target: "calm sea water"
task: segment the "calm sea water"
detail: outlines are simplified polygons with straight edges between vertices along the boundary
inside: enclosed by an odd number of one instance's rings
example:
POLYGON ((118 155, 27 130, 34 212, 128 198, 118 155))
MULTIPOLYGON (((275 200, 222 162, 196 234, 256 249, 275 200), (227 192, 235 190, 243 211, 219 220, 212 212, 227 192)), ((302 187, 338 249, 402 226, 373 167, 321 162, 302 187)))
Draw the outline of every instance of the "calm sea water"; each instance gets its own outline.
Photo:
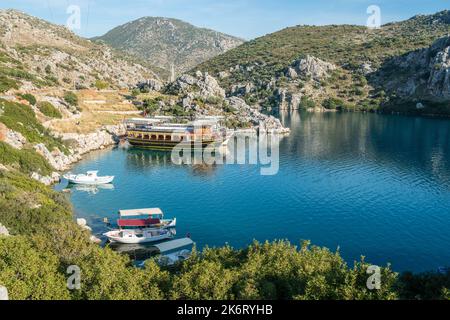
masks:
POLYGON ((181 236, 190 233, 198 246, 221 246, 227 243, 235 247, 246 246, 254 240, 288 239, 298 245, 303 238, 336 251, 338 246, 344 258, 351 264, 363 254, 372 263, 382 265, 390 262, 395 270, 425 271, 450 264, 450 120, 367 114, 306 114, 296 112, 280 115, 283 122, 292 129, 291 135, 280 142, 280 170, 276 176, 261 176, 259 167, 254 165, 233 165, 210 167, 177 166, 171 163, 170 154, 136 149, 116 149, 92 153, 72 170, 79 173, 98 168, 101 174, 116 176, 113 189, 73 189, 71 197, 77 216, 86 218, 97 234, 105 233, 104 216, 114 221, 119 209, 159 207, 170 217, 178 217, 177 235, 181 236))

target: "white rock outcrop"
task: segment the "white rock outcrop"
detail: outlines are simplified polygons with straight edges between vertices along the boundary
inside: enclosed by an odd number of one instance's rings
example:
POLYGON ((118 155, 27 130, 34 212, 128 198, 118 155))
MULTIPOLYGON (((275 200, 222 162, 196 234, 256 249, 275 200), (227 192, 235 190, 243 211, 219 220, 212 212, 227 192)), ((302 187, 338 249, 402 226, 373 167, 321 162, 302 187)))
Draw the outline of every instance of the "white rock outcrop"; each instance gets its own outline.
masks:
POLYGON ((53 184, 59 181, 60 179, 60 174, 56 172, 54 172, 49 176, 43 176, 40 174, 36 172, 34 172, 31 174, 31 178, 44 184, 48 186, 53 184))
POLYGON ((293 62, 292 66, 287 69, 286 75, 292 79, 294 79, 300 76, 309 76, 316 80, 320 80, 329 76, 331 71, 335 70, 337 67, 330 63, 309 55, 304 58, 300 59, 293 62))
POLYGON ((25 143, 26 143, 26 139, 21 133, 11 130, 8 128, 2 123, 0 123, 0 141, 4 141, 5 142, 11 146, 17 149, 22 149, 25 143))
POLYGON ((253 123, 258 128, 260 132, 264 132, 278 134, 285 134, 290 132, 290 129, 286 128, 281 124, 280 120, 272 116, 267 115, 262 113, 257 109, 249 106, 244 100, 238 97, 231 97, 226 99, 230 106, 238 110, 240 119, 241 121, 253 123))
POLYGON ((171 86, 176 93, 181 94, 194 93, 205 98, 216 97, 225 98, 225 90, 221 88, 217 80, 213 77, 208 74, 197 71, 195 77, 190 75, 183 75, 178 78, 171 86))
POLYGON ((82 218, 77 218, 76 221, 78 226, 83 227, 84 227, 88 224, 87 223, 86 219, 82 218))
POLYGON ((298 110, 300 105, 301 99, 303 95, 303 94, 299 92, 293 93, 289 92, 287 89, 279 89, 281 88, 277 89, 278 105, 280 110, 298 110))
POLYGON ((8 291, 6 287, 0 285, 0 301, 2 301, 9 300, 8 293, 8 291))
POLYGON ((9 230, 4 226, 0 223, 0 236, 9 236, 10 234, 9 235, 9 230))

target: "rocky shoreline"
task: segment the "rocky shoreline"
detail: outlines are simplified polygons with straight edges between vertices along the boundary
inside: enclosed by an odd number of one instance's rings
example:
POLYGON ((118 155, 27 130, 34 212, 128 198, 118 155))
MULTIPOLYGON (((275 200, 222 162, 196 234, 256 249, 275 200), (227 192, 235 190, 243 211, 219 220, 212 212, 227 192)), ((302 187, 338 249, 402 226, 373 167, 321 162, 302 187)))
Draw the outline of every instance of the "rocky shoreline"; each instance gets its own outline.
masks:
POLYGON ((188 113, 192 113, 199 117, 206 116, 225 116, 229 119, 241 124, 248 124, 253 128, 260 132, 265 132, 273 134, 286 134, 290 132, 290 129, 283 126, 279 119, 261 112, 259 105, 251 106, 241 97, 237 96, 227 95, 225 90, 219 84, 218 80, 206 72, 197 71, 195 75, 185 74, 180 77, 162 89, 162 93, 167 93, 177 97, 177 100, 173 100, 166 102, 160 101, 160 108, 164 110, 165 104, 182 106, 184 112, 188 113))
POLYGON ((70 133, 56 136, 67 142, 75 146, 69 149, 69 155, 57 149, 50 152, 44 144, 38 144, 34 147, 37 153, 43 156, 47 161, 56 171, 49 176, 43 176, 36 172, 32 173, 32 178, 46 185, 50 185, 59 181, 61 177, 60 172, 68 170, 73 164, 81 160, 83 155, 96 150, 100 150, 118 143, 120 136, 125 135, 125 128, 124 124, 105 126, 92 133, 86 134, 82 134, 70 133))

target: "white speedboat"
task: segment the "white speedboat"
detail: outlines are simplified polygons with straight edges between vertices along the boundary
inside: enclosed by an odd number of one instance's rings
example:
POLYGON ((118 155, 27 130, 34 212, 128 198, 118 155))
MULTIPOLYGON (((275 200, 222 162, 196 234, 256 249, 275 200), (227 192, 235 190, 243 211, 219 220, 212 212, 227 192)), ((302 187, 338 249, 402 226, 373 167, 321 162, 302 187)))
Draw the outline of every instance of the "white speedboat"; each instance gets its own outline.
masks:
POLYGON ((89 171, 85 174, 77 174, 79 175, 71 174, 69 173, 63 176, 63 177, 69 181, 69 183, 75 184, 94 185, 98 185, 107 184, 111 183, 114 179, 114 176, 98 176, 98 171, 89 171))
POLYGON ((148 243, 155 242, 172 238, 173 236, 170 230, 164 229, 135 229, 131 230, 114 230, 103 234, 109 239, 109 241, 114 243, 131 244, 135 244, 148 243))

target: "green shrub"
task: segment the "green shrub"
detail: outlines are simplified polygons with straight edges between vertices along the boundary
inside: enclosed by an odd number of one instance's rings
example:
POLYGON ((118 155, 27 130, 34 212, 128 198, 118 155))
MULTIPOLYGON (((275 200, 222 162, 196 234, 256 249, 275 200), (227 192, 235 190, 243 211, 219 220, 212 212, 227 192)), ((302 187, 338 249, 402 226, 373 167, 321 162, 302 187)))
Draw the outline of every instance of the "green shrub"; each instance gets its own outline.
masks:
POLYGON ((143 102, 143 110, 149 114, 153 114, 159 109, 159 105, 157 101, 154 99, 145 99, 143 102))
POLYGON ((49 75, 45 77, 45 85, 53 86, 55 85, 59 85, 59 83, 58 78, 57 78, 54 76, 49 75))
POLYGON ((341 99, 335 98, 332 97, 327 99, 322 102, 322 105, 325 109, 332 110, 343 108, 345 105, 345 104, 341 99))
POLYGON ((449 293, 450 285, 450 272, 443 274, 432 272, 427 272, 419 274, 413 274, 409 272, 404 272, 399 279, 399 287, 400 295, 405 299, 435 300, 450 299, 449 293))
POLYGON ((64 94, 64 99, 69 105, 74 106, 78 106, 78 98, 76 94, 72 92, 68 91, 64 94))
POLYGON ((44 101, 43 101, 38 104, 38 106, 39 110, 46 116, 48 117, 61 119, 62 117, 62 116, 59 110, 53 106, 50 102, 44 101))
POLYGON ((0 237, 0 283, 8 289, 9 298, 13 300, 65 300, 70 298, 69 292, 66 285, 66 280, 63 273, 59 272, 59 262, 57 256, 46 252, 36 250, 25 237, 20 236, 10 237, 0 237))
POLYGON ((2 93, 7 91, 11 89, 18 89, 18 86, 16 81, 12 79, 6 77, 2 75, 0 75, 0 92, 2 93))
POLYGON ((139 96, 141 92, 140 91, 140 90, 135 88, 135 90, 134 88, 131 92, 131 95, 136 98, 137 97, 139 96))
POLYGON ((316 105, 314 101, 306 96, 302 96, 301 99, 299 106, 299 109, 306 109, 315 108, 316 105))
POLYGON ((219 97, 211 96, 206 99, 207 104, 208 103, 214 105, 219 105, 222 101, 223 100, 219 97))
POLYGON ((101 80, 96 80, 94 84, 95 88, 97 88, 99 90, 103 90, 108 88, 109 87, 109 83, 105 81, 101 80))
POLYGON ((33 150, 24 149, 20 150, 14 148, 4 142, 0 142, 0 163, 11 166, 16 167, 23 172, 28 173, 37 172, 43 175, 49 175, 53 171, 52 167, 48 164, 44 158, 38 154, 33 150))
POLYGON ((0 121, 10 129, 20 133, 26 138, 27 142, 35 144, 38 143, 44 143, 50 151, 56 147, 63 152, 67 152, 67 149, 63 143, 49 134, 48 130, 44 128, 42 124, 37 120, 34 112, 29 106, 0 99, 0 106, 3 110, 3 113, 0 117, 0 121))
POLYGON ((35 96, 31 94, 21 94, 20 97, 29 102, 31 105, 35 105, 37 101, 36 100, 35 96))

